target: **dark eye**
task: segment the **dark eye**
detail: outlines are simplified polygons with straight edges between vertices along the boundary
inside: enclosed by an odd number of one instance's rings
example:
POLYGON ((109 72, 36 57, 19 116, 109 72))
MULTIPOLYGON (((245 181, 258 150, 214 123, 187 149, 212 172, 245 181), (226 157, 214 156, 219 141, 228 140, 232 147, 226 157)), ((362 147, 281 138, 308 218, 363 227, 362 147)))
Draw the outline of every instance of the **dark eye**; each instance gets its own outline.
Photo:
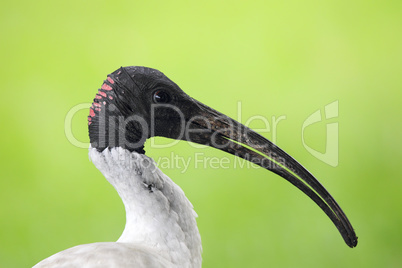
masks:
POLYGON ((171 98, 169 94, 166 91, 162 90, 156 90, 153 94, 153 101, 156 103, 166 103, 170 102, 171 98))

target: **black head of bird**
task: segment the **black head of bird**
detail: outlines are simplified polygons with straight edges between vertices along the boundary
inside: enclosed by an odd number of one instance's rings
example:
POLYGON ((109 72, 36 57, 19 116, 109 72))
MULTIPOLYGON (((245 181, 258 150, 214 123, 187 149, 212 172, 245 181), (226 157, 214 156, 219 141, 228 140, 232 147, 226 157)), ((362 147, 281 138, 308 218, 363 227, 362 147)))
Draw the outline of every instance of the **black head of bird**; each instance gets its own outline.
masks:
POLYGON ((311 173, 285 152, 268 140, 242 124, 197 101, 186 94, 172 81, 159 71, 153 68, 137 67, 123 67, 110 74, 94 100, 89 119, 89 131, 91 146, 101 151, 108 147, 115 147, 119 146, 128 150, 144 153, 143 147, 146 139, 155 136, 161 136, 174 139, 185 140, 213 147, 253 162, 283 177, 304 192, 324 211, 337 227, 348 246, 353 247, 357 245, 357 239, 352 227, 346 216, 333 198, 311 173))

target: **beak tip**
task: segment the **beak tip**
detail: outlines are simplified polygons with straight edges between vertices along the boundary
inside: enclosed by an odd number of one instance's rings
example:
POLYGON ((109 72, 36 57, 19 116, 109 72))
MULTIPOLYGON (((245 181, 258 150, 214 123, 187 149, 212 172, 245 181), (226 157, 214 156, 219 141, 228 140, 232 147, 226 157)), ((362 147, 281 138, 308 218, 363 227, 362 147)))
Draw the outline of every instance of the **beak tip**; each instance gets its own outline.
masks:
POLYGON ((358 242, 358 237, 356 237, 350 242, 352 242, 351 245, 348 245, 352 248, 353 248, 357 246, 358 242))
POLYGON ((351 248, 353 248, 357 246, 358 242, 358 237, 354 234, 355 235, 351 237, 349 236, 347 240, 345 239, 346 244, 351 248))

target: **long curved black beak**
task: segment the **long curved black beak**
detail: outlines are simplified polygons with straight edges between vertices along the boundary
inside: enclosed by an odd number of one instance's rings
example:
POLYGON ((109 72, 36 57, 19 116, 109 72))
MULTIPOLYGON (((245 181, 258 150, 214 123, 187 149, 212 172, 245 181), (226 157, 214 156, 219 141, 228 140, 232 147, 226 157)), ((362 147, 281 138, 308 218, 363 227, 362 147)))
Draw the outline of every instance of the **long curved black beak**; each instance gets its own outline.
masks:
POLYGON ((277 146, 262 136, 238 122, 195 100, 191 99, 189 106, 187 115, 191 115, 185 119, 187 124, 186 131, 181 137, 181 139, 197 143, 214 147, 252 162, 279 175, 291 183, 298 188, 308 196, 323 210, 336 226, 348 246, 352 248, 357 245, 357 237, 351 224, 345 214, 335 200, 329 193, 318 181, 315 177, 293 158, 277 146))

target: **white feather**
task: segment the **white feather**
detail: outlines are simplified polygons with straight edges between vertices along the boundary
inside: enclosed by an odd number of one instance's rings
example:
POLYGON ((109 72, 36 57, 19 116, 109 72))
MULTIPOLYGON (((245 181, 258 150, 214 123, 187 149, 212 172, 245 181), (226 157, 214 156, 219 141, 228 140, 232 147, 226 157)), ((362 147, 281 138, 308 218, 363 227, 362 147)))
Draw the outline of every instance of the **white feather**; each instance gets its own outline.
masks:
POLYGON ((201 267, 201 241, 195 218, 197 217, 192 205, 186 197, 183 191, 167 176, 160 171, 153 160, 147 156, 126 150, 119 147, 98 152, 95 148, 89 148, 89 155, 95 165, 115 188, 122 199, 126 210, 126 226, 120 238, 115 242, 96 243, 77 246, 58 253, 37 264, 34 268, 51 267, 85 267, 89 268, 102 267, 201 267))

